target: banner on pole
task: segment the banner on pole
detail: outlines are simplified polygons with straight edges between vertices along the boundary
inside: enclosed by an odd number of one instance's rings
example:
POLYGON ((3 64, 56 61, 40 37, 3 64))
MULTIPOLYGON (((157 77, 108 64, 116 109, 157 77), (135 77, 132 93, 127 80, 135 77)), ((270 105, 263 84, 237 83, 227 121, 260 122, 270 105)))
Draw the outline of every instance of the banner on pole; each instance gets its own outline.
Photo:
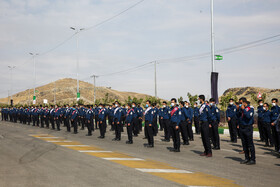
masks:
POLYGON ((211 72, 211 97, 215 99, 217 104, 219 103, 218 92, 218 73, 216 72, 211 72))

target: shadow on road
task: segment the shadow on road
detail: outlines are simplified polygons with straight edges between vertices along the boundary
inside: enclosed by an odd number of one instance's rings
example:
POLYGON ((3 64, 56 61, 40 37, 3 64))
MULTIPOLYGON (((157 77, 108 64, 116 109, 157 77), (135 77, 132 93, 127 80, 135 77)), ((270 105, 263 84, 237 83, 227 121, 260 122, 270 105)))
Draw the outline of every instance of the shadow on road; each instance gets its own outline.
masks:
POLYGON ((204 153, 202 151, 192 150, 191 151, 193 152, 200 155, 200 154, 204 153))
POLYGON ((238 157, 224 157, 224 158, 233 160, 239 162, 243 161, 244 160, 238 157))

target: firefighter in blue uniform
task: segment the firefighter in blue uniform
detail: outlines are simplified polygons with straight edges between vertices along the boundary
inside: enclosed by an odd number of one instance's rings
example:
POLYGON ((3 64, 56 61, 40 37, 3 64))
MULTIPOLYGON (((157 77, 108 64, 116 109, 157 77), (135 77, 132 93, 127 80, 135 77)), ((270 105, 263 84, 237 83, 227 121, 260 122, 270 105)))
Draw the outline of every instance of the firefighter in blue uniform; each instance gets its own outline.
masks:
POLYGON ((139 127, 139 131, 142 132, 142 128, 143 116, 143 109, 140 104, 138 104, 137 111, 137 115, 139 122, 138 120, 139 127))
POLYGON ((134 127, 133 122, 135 118, 136 118, 135 113, 133 109, 131 104, 129 102, 127 105, 126 119, 125 123, 127 128, 128 140, 127 142, 126 140, 126 144, 133 144, 133 135, 132 137, 133 131, 133 125, 134 127))
POLYGON ((212 98, 208 101, 210 101, 210 129, 212 136, 213 149, 216 150, 220 150, 220 139, 218 129, 220 121, 220 112, 217 106, 216 107, 216 102, 214 98, 212 98))
POLYGON ((259 100, 258 103, 259 106, 257 107, 258 121, 257 120, 258 127, 260 138, 262 142, 264 141, 263 124, 264 126, 263 122, 264 124, 263 119, 263 113, 264 111, 263 100, 259 100))
MULTIPOLYGON (((137 109, 135 101, 134 103, 133 101, 131 107, 133 110, 133 116, 132 127, 133 135, 137 137, 139 133, 139 125, 138 114, 139 110, 137 109)), ((127 124, 127 121, 126 122, 127 124)))
POLYGON ((271 117, 271 112, 269 111, 269 107, 268 103, 265 103, 263 106, 263 110, 262 115, 263 119, 262 120, 262 124, 263 138, 265 142, 265 146, 273 147, 274 145, 271 133, 271 122, 272 124, 271 117))
POLYGON ((245 153, 245 160, 240 162, 242 163, 240 164, 244 164, 251 165, 256 164, 255 149, 253 141, 253 133, 254 113, 254 109, 247 100, 246 98, 241 98, 242 105, 241 108, 242 112, 240 126, 239 125, 241 136, 242 136, 243 146, 244 146, 243 149, 245 153))
POLYGON ((104 106, 103 104, 99 104, 99 107, 97 117, 97 121, 98 119, 97 123, 99 127, 100 132, 100 136, 97 138, 103 139, 105 138, 106 126, 106 115, 105 111, 104 106))
POLYGON ((199 111, 199 116, 201 131, 202 142, 204 147, 204 153, 201 154, 201 156, 212 157, 212 150, 210 142, 209 131, 210 110, 209 106, 205 103, 205 96, 203 95, 199 95, 199 100, 201 105, 199 111))
POLYGON ((167 102, 165 101, 163 101, 162 106, 161 112, 160 113, 163 127, 164 131, 164 139, 162 141, 170 142, 170 109, 167 105, 167 102))
POLYGON ((186 101, 185 102, 185 107, 187 111, 187 115, 188 114, 186 117, 187 123, 187 130, 188 136, 190 141, 194 141, 194 139, 192 127, 192 123, 194 110, 190 107, 190 103, 186 101))
POLYGON ((45 109, 43 113, 44 119, 46 126, 46 128, 50 129, 49 128, 49 114, 50 116, 49 112, 48 107, 45 107, 45 109))
POLYGON ((74 130, 73 134, 77 134, 78 132, 78 123, 77 125, 78 121, 78 118, 79 112, 77 107, 76 109, 74 105, 72 110, 71 117, 71 122, 74 130))
POLYGON ((147 100, 145 105, 146 109, 144 114, 145 120, 145 134, 147 135, 148 143, 147 147, 149 148, 153 148, 154 146, 153 128, 152 124, 153 120, 153 112, 154 112, 152 107, 151 106, 151 101, 147 100))
POLYGON ((177 100, 174 98, 172 98, 171 101, 170 124, 170 129, 173 141, 173 149, 172 149, 169 151, 180 152, 180 133, 179 135, 180 130, 179 126, 180 120, 181 111, 180 111, 178 106, 177 105, 177 100))
MULTIPOLYGON (((271 116, 271 122, 275 121, 279 115, 280 113, 280 107, 276 104, 278 104, 278 99, 274 98, 270 101, 272 101, 271 116)), ((280 137, 276 127, 275 124, 271 124, 272 131, 272 135, 273 141, 275 145, 275 151, 277 151, 277 153, 280 149, 280 137)))
POLYGON ((153 129, 153 135, 156 136, 157 136, 158 130, 158 123, 157 125, 158 117, 158 108, 156 107, 156 103, 154 103, 152 104, 153 112, 153 119, 152 123, 153 129))
POLYGON ((194 122, 196 134, 200 134, 199 118, 199 107, 198 109, 197 104, 195 101, 194 105, 194 109, 193 107, 194 111, 194 122))
POLYGON ((120 141, 121 139, 122 124, 121 123, 122 110, 118 101, 115 102, 114 117, 113 123, 115 126, 115 139, 114 137, 113 141, 120 141))
POLYGON ((95 124, 95 129, 98 129, 98 117, 99 111, 99 107, 95 104, 94 112, 95 124))
POLYGON ((188 127, 187 128, 188 123, 187 125, 188 112, 185 106, 185 104, 182 100, 180 103, 180 112, 181 110, 180 121, 179 126, 181 134, 183 141, 183 145, 189 145, 189 141, 187 129, 188 127))
POLYGON ((54 119, 55 121, 57 126, 57 130, 60 131, 60 118, 59 118, 61 114, 61 110, 57 105, 55 106, 54 119))
POLYGON ((87 127, 88 131, 88 134, 85 136, 92 136, 92 134, 93 128, 91 123, 93 111, 89 109, 91 108, 87 107, 86 109, 85 118, 85 123, 87 127))
POLYGON ((229 105, 226 112, 226 117, 228 122, 229 130, 230 134, 231 142, 236 143, 237 143, 237 133, 236 116, 236 106, 234 105, 234 101, 233 99, 229 99, 229 105))

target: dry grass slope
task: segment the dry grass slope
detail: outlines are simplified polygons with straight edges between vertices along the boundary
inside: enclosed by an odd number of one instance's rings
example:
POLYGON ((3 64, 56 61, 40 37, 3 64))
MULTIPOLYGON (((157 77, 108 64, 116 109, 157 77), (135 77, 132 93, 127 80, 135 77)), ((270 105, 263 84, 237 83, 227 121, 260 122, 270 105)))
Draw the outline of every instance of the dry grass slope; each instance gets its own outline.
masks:
MULTIPOLYGON (((43 103, 43 99, 47 99, 49 103, 54 103, 54 94, 56 97, 56 103, 64 104, 67 103, 71 104, 76 101, 77 79, 65 78, 56 81, 36 88, 37 105, 43 103)), ((96 99, 100 99, 104 98, 105 94, 108 93, 110 98, 115 100, 117 99, 122 102, 126 100, 129 96, 133 97, 142 98, 149 97, 149 95, 131 92, 123 92, 103 87, 96 87, 96 99)), ((86 104, 93 103, 93 84, 88 83, 81 80, 79 84, 80 87, 81 99, 83 99, 86 104)), ((13 95, 14 104, 23 104, 21 105, 28 104, 29 99, 32 104, 33 89, 29 90, 26 90, 13 95)), ((0 103, 8 103, 8 98, 1 98, 0 103)))

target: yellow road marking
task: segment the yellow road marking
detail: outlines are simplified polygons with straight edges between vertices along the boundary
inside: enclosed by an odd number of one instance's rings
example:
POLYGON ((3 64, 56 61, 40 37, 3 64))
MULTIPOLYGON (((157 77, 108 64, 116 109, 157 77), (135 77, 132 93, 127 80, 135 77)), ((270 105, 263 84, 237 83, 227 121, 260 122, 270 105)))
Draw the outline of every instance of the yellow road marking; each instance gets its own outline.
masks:
POLYGON ((181 173, 151 173, 149 174, 153 175, 172 181, 181 184, 191 186, 211 186, 220 187, 224 186, 231 187, 240 186, 235 184, 234 185, 234 181, 218 177, 215 176, 202 173, 193 173, 189 174, 181 173))
MULTIPOLYGON (((65 146, 70 145, 71 147, 66 148, 79 151, 101 151, 99 152, 83 152, 83 153, 100 158, 106 159, 112 162, 128 167, 136 169, 139 171, 147 173, 171 181, 184 185, 193 186, 215 186, 219 187, 221 186, 232 187, 239 186, 231 180, 210 175, 198 172, 193 173, 173 167, 167 164, 151 160, 146 160, 133 157, 122 153, 114 152, 101 152, 105 150, 98 147, 84 145, 78 142, 49 142, 58 145, 65 146), (119 158, 121 160, 115 160, 119 158), (134 160, 129 160, 130 159, 136 159, 134 160), (124 160, 127 158, 128 160, 124 160), (170 172, 167 171, 170 170, 170 172)), ((55 137, 50 135, 40 134, 42 135, 30 135, 32 136, 46 141, 57 140, 64 141, 66 140, 61 138, 56 140, 55 137)))
POLYGON ((101 152, 98 153, 86 152, 86 154, 101 158, 133 158, 133 157, 120 153, 113 152, 109 153, 105 153, 101 152))
POLYGON ((140 161, 124 161, 114 160, 116 161, 111 161, 131 168, 139 168, 156 169, 177 169, 168 165, 169 164, 162 163, 155 161, 150 160, 140 161))

